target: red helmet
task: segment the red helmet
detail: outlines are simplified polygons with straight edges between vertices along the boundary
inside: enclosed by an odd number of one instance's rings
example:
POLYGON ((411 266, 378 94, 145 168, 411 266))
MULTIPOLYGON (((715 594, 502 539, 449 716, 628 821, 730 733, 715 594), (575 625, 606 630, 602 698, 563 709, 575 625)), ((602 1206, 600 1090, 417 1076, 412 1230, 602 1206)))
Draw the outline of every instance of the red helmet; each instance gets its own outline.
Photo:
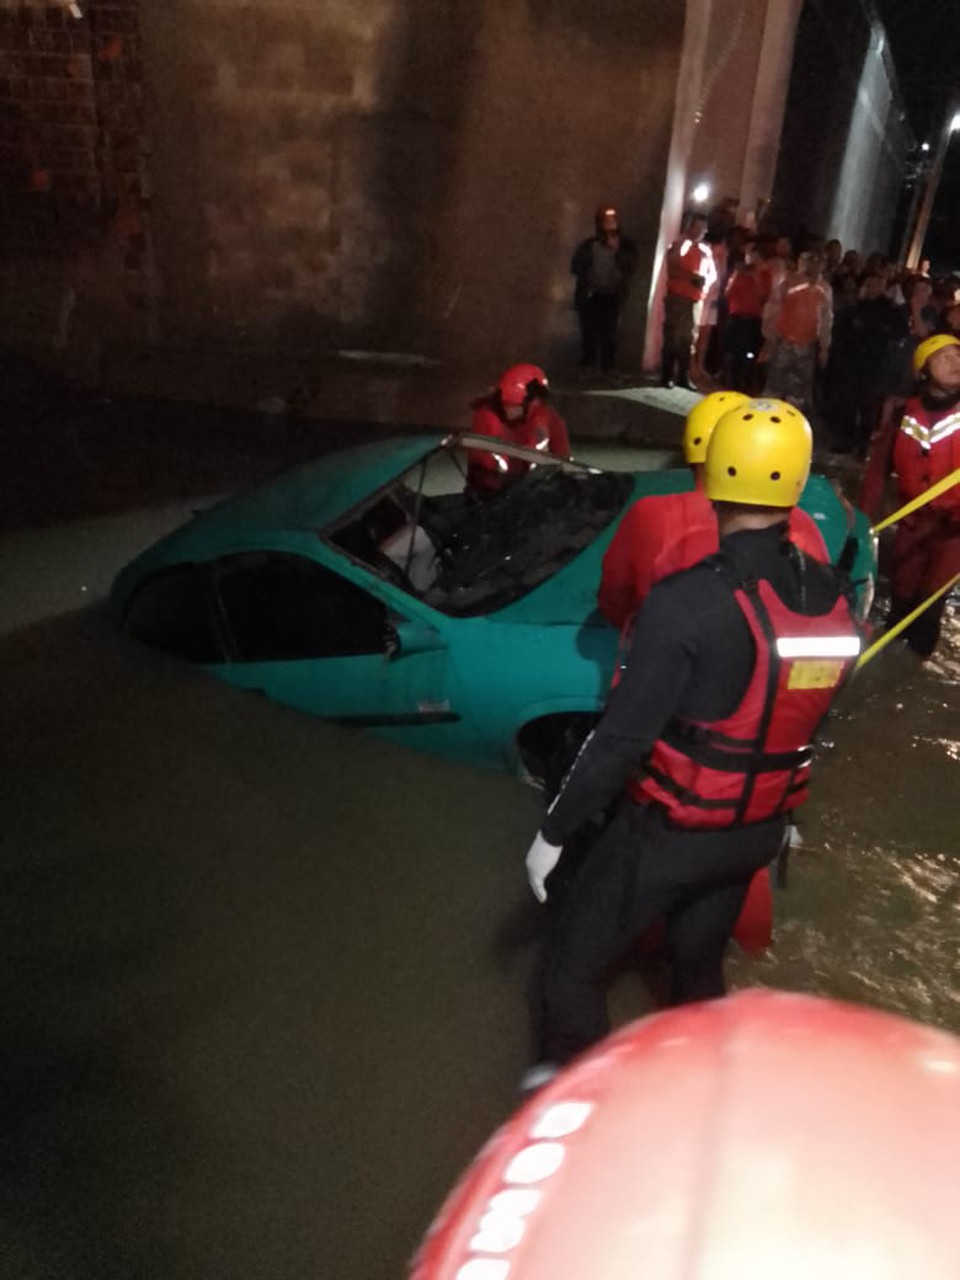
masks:
POLYGON ((955 1280, 960 1252, 960 1039, 878 1012, 805 996, 752 991, 642 1019, 601 1044, 534 1097, 486 1146, 443 1208, 413 1264, 412 1280, 612 1280, 642 1275, 654 1280, 760 1280, 814 1277, 820 1280, 955 1280))
POLYGON ((500 377, 497 383, 504 405, 522 405, 527 399, 532 389, 531 384, 538 385, 545 389, 550 384, 543 370, 537 366, 527 363, 522 363, 510 367, 500 377))

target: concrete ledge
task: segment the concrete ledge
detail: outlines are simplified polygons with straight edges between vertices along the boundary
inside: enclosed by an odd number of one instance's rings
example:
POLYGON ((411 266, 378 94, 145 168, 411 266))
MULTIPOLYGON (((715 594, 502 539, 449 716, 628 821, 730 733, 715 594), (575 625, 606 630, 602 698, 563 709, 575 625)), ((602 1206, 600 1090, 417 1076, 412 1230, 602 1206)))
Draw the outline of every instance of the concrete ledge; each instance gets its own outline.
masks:
MULTIPOLYGON (((103 351, 95 386, 88 389, 102 395, 143 397, 220 410, 233 410, 262 416, 266 427, 283 419, 324 422, 368 424, 465 429, 470 426, 472 402, 489 391, 497 369, 448 365, 396 352, 340 353, 322 350, 310 358, 234 343, 184 347, 166 346, 154 349, 113 347, 103 351)), ((693 392, 648 386, 642 376, 619 375, 605 384, 595 377, 587 384, 551 371, 554 401, 567 422, 572 438, 673 447, 679 443, 684 417, 698 397, 693 392)), ((61 373, 57 356, 47 348, 22 353, 37 367, 61 373)))
POLYGON ((690 409, 700 398, 697 393, 679 389, 652 387, 642 384, 610 389, 593 389, 585 391, 563 390, 555 394, 555 403, 563 415, 574 438, 612 440, 631 445, 653 444, 662 447, 678 447, 681 441, 684 421, 690 409))

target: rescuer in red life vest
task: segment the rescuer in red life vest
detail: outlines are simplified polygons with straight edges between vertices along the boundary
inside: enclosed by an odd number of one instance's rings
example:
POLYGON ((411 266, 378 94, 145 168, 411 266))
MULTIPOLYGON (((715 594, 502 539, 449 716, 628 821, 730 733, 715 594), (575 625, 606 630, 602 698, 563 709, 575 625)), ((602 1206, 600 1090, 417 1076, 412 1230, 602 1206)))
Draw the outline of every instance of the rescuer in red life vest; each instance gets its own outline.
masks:
MULTIPOLYGON (((960 467, 960 338, 938 333, 919 344, 914 355, 914 370, 920 381, 920 393, 907 402, 898 425, 895 418, 882 425, 873 442, 864 478, 861 502, 868 515, 875 519, 881 504, 885 479, 891 468, 897 473, 899 504, 905 504, 960 467)), ((889 626, 899 621, 960 571, 960 486, 955 486, 900 522, 894 539, 891 560, 891 607, 889 626)), ((945 600, 944 596, 924 612, 904 633, 908 644, 921 658, 930 658, 937 646, 945 600)))
POLYGON ((702 214, 693 214, 682 237, 671 245, 666 256, 666 290, 664 298, 664 314, 661 367, 661 385, 671 389, 675 382, 689 388, 689 369, 692 351, 695 316, 698 307, 716 279, 716 268, 710 247, 702 242, 708 226, 707 220, 702 214))
MULTIPOLYGON (((716 391, 705 397, 692 409, 686 420, 683 441, 684 456, 693 473, 694 487, 691 491, 640 498, 626 512, 604 557, 597 605, 613 626, 624 627, 657 581, 718 551, 719 541, 716 512, 704 492, 704 466, 709 441, 717 422, 727 411, 749 403, 747 395, 730 391, 716 391)), ((827 548, 813 518, 797 507, 789 515, 789 537, 807 554, 826 563, 829 559, 827 548)))
POLYGON ((720 553, 656 585, 637 616, 623 673, 602 719, 573 764, 526 858, 529 881, 538 900, 546 899, 546 879, 579 827, 619 797, 612 819, 588 855, 564 903, 546 948, 535 1012, 542 1065, 564 1063, 608 1031, 604 981, 611 964, 659 919, 666 919, 674 1004, 717 997, 724 992, 723 955, 754 874, 774 860, 783 843, 788 815, 806 798, 814 737, 861 649, 849 582, 840 572, 803 554, 788 538, 788 515, 804 488, 810 469, 813 434, 805 418, 793 406, 752 402, 725 414, 714 430, 706 458, 705 493, 718 509, 720 553))
MULTIPOLYGON (((513 365, 503 373, 492 393, 475 402, 471 431, 516 445, 549 453, 557 457, 568 458, 570 454, 568 431, 562 417, 547 403, 548 381, 543 369, 528 363, 513 365)), ((532 464, 522 459, 474 450, 468 452, 468 489, 480 496, 497 492, 508 482, 525 474, 532 464)))
MULTIPOLYGON (((598 604, 603 615, 622 630, 621 653, 626 650, 632 618, 654 584, 674 572, 687 568, 720 549, 716 512, 703 491, 703 473, 708 443, 718 420, 729 410, 749 403, 746 394, 719 390, 707 396, 692 409, 686 420, 683 442, 684 454, 693 474, 695 489, 674 494, 654 495, 637 500, 624 516, 604 557, 598 604)), ((755 877, 734 931, 735 940, 748 952, 758 953, 771 945, 773 924, 773 898, 769 871, 765 866, 755 877)), ((803 552, 824 563, 830 559, 821 534, 812 518, 797 506, 789 514, 789 536, 803 552)), ((619 669, 614 675, 614 684, 619 680, 619 669)))
POLYGON ((639 1020, 605 1041, 554 1080, 491 1137, 446 1199, 411 1266, 410 1280, 788 1280, 957 1280, 956 1206, 960 1200, 960 1040, 939 1030, 881 1012, 803 995, 756 990, 639 1020))

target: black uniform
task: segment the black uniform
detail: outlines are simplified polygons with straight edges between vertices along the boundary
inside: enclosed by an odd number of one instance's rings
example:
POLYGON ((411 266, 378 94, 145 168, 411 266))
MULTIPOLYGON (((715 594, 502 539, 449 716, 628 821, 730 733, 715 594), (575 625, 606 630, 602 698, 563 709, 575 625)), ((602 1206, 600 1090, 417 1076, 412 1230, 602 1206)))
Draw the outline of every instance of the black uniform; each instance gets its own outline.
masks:
POLYGON ((616 367, 617 334, 620 312, 628 294, 631 277, 636 269, 637 253, 634 241, 618 232, 618 247, 612 256, 613 276, 604 282, 594 280, 594 253, 606 244, 606 238, 598 218, 597 234, 578 245, 571 262, 571 271, 577 278, 574 305, 578 312, 582 341, 581 363, 584 368, 593 366, 599 353, 601 368, 607 373, 616 367))
MULTIPOLYGON (((579 754, 541 828, 545 841, 565 845, 583 825, 619 797, 612 818, 575 880, 546 949, 535 1008, 542 1061, 564 1062, 608 1032, 604 977, 611 963, 660 919, 666 919, 672 964, 672 1003, 717 997, 724 993, 722 958, 754 873, 777 857, 785 832, 785 818, 720 830, 690 830, 673 825, 659 806, 637 804, 622 793, 673 716, 708 723, 728 717, 742 701, 753 674, 756 644, 731 588, 729 575, 719 575, 712 558, 656 584, 637 617, 623 674, 603 718, 579 754)), ((837 571, 801 555, 787 540, 785 523, 767 529, 734 533, 721 542, 721 555, 739 580, 766 579, 787 607, 804 615, 829 613, 846 581, 837 571)))

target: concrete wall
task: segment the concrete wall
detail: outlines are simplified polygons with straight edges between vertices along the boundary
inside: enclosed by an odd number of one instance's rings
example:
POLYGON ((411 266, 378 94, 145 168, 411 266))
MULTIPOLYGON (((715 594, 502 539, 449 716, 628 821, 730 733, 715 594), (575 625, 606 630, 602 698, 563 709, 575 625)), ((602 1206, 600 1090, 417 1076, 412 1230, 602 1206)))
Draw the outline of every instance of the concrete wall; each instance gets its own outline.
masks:
MULTIPOLYGON (((63 4, 0 0, 0 166, 6 295, 0 334, 55 331, 65 288, 78 289, 87 328, 110 342, 174 342, 290 354, 349 346, 416 353, 475 366, 531 357, 556 368, 576 355, 569 259, 601 200, 618 204, 626 231, 638 240, 641 266, 624 323, 624 364, 639 365, 647 306, 690 185, 699 178, 747 203, 769 193, 798 0, 464 0, 96 0, 76 22, 63 4)), ((897 102, 889 64, 860 0, 807 0, 802 15, 775 198, 777 215, 864 242, 882 236, 898 164, 897 102)))
POLYGON ((668 246, 677 235, 684 210, 692 207, 692 191, 703 182, 711 193, 702 208, 728 197, 738 200, 742 217, 768 202, 772 191, 800 0, 687 0, 681 67, 677 81, 673 125, 658 240, 655 250, 643 364, 653 372, 659 365, 664 284, 663 264, 668 246))
POLYGON ((806 0, 800 18, 771 218, 788 232, 802 225, 863 252, 897 250, 890 240, 903 181, 910 135, 883 29, 864 0, 806 0))
MULTIPOLYGON (((683 0, 415 0, 254 0, 170 0, 142 9, 157 253, 163 277, 163 332, 184 337, 240 338, 302 349, 344 345, 399 350, 495 364, 520 355, 549 361, 571 350, 575 330, 569 258, 576 241, 590 233, 597 202, 615 200, 649 264, 658 222, 682 32, 683 0)), ((638 341, 644 287, 640 281, 627 334, 638 341)))
POLYGON ((687 180, 689 189, 702 182, 709 185, 712 193, 707 205, 715 199, 739 196, 749 134, 768 0, 713 0, 707 17, 702 70, 693 107, 695 130, 689 157, 687 180))

